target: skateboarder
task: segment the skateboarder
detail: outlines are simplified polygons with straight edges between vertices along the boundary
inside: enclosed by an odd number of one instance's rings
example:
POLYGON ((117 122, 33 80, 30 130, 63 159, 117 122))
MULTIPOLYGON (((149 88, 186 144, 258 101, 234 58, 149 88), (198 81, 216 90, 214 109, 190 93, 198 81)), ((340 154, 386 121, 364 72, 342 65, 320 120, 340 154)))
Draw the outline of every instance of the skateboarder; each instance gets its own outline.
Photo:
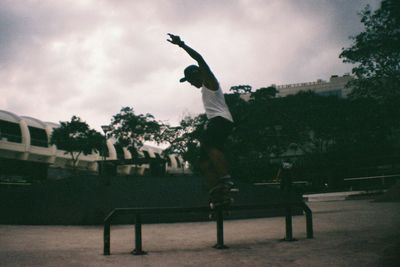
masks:
POLYGON ((228 170, 228 165, 224 155, 224 144, 233 127, 233 120, 230 112, 225 102, 224 95, 221 89, 218 81, 201 55, 182 41, 178 35, 168 34, 170 38, 166 41, 178 46, 184 50, 196 61, 198 65, 191 65, 185 68, 183 77, 179 82, 188 82, 193 86, 201 90, 203 104, 208 119, 203 136, 200 141, 201 145, 200 168, 203 173, 206 177, 208 182, 210 199, 210 206, 213 208, 222 205, 228 205, 233 202, 232 195, 232 191, 237 191, 228 170))

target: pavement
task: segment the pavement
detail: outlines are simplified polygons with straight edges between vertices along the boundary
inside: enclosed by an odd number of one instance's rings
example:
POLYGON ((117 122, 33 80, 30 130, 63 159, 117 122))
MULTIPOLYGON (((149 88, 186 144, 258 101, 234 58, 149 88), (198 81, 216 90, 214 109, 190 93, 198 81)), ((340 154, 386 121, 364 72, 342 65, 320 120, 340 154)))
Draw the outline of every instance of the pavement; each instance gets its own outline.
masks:
POLYGON ((311 194, 306 194, 302 196, 305 201, 312 202, 325 201, 323 202, 330 201, 334 201, 345 200, 349 199, 353 197, 358 197, 363 196, 370 197, 374 195, 380 195, 386 192, 388 190, 379 189, 377 190, 364 190, 358 191, 336 192, 329 193, 311 194))
POLYGON ((134 247, 134 225, 111 226, 111 256, 103 256, 103 226, 26 226, 0 225, 0 266, 230 266, 369 266, 400 266, 400 202, 376 202, 365 200, 326 201, 308 203, 313 212, 314 232, 314 239, 306 239, 305 216, 293 216, 293 236, 298 240, 293 242, 281 241, 285 234, 285 220, 281 217, 225 221, 225 243, 230 249, 220 250, 211 248, 216 242, 216 229, 215 222, 204 222, 143 225, 143 249, 149 253, 143 256, 135 256, 130 253, 134 247))

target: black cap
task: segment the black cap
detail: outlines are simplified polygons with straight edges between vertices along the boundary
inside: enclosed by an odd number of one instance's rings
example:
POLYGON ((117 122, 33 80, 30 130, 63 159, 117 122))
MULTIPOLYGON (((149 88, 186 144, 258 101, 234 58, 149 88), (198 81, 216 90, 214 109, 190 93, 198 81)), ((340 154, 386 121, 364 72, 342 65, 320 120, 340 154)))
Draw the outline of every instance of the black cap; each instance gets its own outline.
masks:
POLYGON ((199 67, 196 65, 191 65, 187 67, 186 67, 184 71, 184 77, 180 79, 180 82, 184 82, 188 80, 186 79, 194 74, 193 73, 197 72, 199 71, 199 67))

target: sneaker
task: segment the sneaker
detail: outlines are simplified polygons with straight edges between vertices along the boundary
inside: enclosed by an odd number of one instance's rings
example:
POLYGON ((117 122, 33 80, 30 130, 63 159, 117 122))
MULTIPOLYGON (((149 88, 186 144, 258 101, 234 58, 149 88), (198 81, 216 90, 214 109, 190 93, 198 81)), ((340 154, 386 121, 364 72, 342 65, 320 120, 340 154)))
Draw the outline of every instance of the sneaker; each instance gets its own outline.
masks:
POLYGON ((211 209, 215 209, 219 207, 227 207, 234 203, 234 199, 230 197, 222 197, 224 198, 210 200, 209 203, 209 205, 211 209))
POLYGON ((209 195, 210 195, 209 202, 211 209, 213 209, 220 206, 227 206, 231 205, 234 201, 233 196, 232 198, 231 186, 227 184, 219 184, 210 190, 209 195))

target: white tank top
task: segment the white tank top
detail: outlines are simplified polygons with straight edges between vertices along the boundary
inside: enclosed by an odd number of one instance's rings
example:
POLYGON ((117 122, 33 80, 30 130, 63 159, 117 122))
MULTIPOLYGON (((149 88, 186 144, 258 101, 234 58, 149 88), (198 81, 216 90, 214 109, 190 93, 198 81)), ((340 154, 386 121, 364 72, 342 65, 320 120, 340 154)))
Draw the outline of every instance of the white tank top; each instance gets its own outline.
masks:
POLYGON ((208 120, 209 119, 219 116, 224 118, 232 122, 233 122, 233 119, 230 112, 228 107, 226 104, 225 100, 224 95, 220 87, 219 87, 217 91, 214 91, 209 89, 204 86, 202 86, 201 90, 203 103, 208 120))

